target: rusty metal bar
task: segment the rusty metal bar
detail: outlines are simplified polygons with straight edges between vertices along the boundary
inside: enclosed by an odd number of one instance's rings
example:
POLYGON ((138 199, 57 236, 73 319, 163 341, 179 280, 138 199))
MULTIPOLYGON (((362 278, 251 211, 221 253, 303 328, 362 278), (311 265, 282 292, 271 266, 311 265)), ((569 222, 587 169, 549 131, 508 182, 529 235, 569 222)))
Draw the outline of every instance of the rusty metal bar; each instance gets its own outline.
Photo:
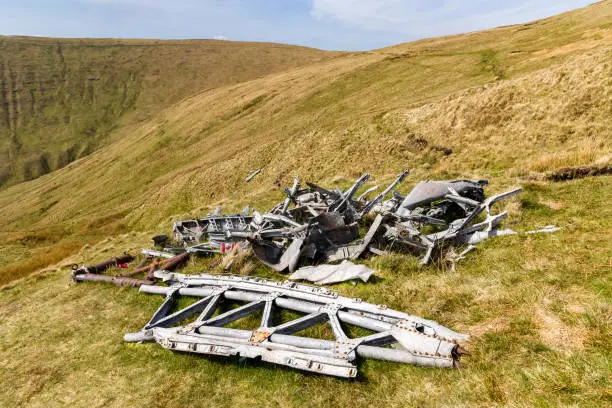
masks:
POLYGON ((77 267, 73 267, 74 271, 74 274, 85 274, 83 273, 99 274, 111 267, 130 262, 135 258, 131 255, 127 253, 118 257, 114 257, 108 260, 95 265, 89 266, 84 265, 79 268, 77 267))
POLYGON ((152 272, 151 267, 154 265, 156 268, 158 266, 163 269, 168 270, 173 270, 175 269, 189 258, 190 253, 184 252, 173 257, 165 259, 161 261, 155 261, 150 265, 144 266, 133 270, 129 275, 134 275, 139 273, 148 272, 152 272))

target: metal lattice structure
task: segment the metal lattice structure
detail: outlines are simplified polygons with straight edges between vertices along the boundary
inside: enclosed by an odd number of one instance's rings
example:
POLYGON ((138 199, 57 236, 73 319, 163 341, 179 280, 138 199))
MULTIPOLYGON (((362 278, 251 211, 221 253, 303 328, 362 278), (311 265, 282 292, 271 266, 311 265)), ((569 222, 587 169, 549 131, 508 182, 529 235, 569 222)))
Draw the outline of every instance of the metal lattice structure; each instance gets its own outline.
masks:
POLYGON ((377 305, 364 302, 360 299, 344 297, 326 288, 287 282, 282 282, 253 277, 200 275, 186 275, 160 271, 154 274, 169 285, 165 287, 146 285, 140 287, 141 292, 166 296, 163 303, 140 332, 127 334, 124 339, 129 342, 154 341, 169 350, 211 355, 247 357, 321 374, 348 378, 357 376, 357 357, 434 367, 453 367, 463 352, 461 345, 468 341, 469 336, 457 333, 435 322, 377 305), (301 337, 294 334, 325 321, 331 326, 336 340, 301 337), (238 320, 260 312, 262 316, 259 327, 253 330, 224 327, 238 320), (274 324, 274 318, 282 309, 306 314, 293 320, 274 324), (351 338, 346 334, 345 325, 352 325, 375 332, 362 337, 351 338), (181 296, 201 298, 188 306, 174 312, 170 311, 181 296), (214 315, 221 302, 246 302, 239 307, 214 315), (187 324, 180 323, 197 315, 197 319, 187 324))

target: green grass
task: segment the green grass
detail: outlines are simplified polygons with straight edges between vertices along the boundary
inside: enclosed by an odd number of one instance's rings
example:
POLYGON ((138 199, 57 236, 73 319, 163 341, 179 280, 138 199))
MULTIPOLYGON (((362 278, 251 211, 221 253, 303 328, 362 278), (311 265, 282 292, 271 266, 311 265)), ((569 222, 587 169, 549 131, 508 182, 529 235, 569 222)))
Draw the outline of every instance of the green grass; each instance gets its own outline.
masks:
POLYGON ((88 155, 108 143, 112 133, 125 124, 147 122, 165 107, 202 90, 245 81, 271 73, 331 58, 341 54, 288 45, 197 40, 167 41, 80 39, 60 39, 0 36, 0 52, 4 56, 0 65, 0 188, 41 176, 88 155))

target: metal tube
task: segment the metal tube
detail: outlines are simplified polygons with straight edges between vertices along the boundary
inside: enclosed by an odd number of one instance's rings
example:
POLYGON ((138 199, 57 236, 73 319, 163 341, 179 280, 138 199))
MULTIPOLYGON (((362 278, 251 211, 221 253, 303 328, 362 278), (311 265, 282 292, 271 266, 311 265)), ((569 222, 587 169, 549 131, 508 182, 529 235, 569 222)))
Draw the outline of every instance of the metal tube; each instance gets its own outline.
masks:
POLYGON ((73 272, 73 275, 88 273, 95 274, 99 274, 111 267, 120 264, 128 263, 134 259, 133 255, 127 254, 117 257, 111 258, 111 259, 92 266, 82 266, 81 268, 77 269, 73 272))
POLYGON ((333 349, 335 345, 334 341, 309 338, 304 337, 287 335, 279 334, 272 334, 269 339, 271 342, 276 343, 299 347, 312 349, 329 350, 333 349))
MULTIPOLYGON (((338 311, 338 318, 345 323, 358 325, 368 329, 380 332, 388 330, 392 325, 388 323, 374 319, 342 311, 338 311)), ((321 305, 306 302, 294 299, 280 298, 275 298, 275 304, 280 307, 286 309, 309 314, 318 312, 321 305)), ((261 298, 261 295, 249 292, 228 290, 223 294, 225 298, 232 300, 252 302, 261 298)), ((213 293, 213 289, 197 288, 180 288, 178 294, 188 296, 208 296, 213 293)), ((170 288, 153 286, 146 286, 142 285, 140 289, 141 292, 161 295, 165 295, 170 288)))
POLYGON ((332 302, 343 306, 355 311, 367 313, 373 313, 387 318, 400 320, 414 317, 404 313, 390 309, 380 305, 375 305, 364 302, 360 302, 350 298, 339 296, 333 291, 306 285, 292 283, 293 286, 284 286, 279 282, 264 280, 257 280, 245 278, 239 279, 236 277, 225 277, 209 275, 204 275, 190 276, 174 273, 169 273, 162 271, 157 271, 155 276, 166 281, 179 281, 189 287, 213 286, 218 287, 227 286, 231 287, 235 290, 243 290, 249 292, 267 293, 271 291, 280 293, 284 296, 309 302, 324 304, 332 302))
MULTIPOLYGON (((215 291, 211 288, 179 288, 179 294, 185 296, 201 297, 205 297, 210 295, 215 291)), ((173 288, 161 286, 145 285, 140 286, 140 292, 144 293, 160 295, 165 295, 173 288)))
POLYGON ((381 332, 389 330, 393 325, 389 323, 366 317, 357 315, 343 311, 338 311, 338 317, 341 321, 346 323, 360 326, 374 331, 381 332))
POLYGON ((160 251, 155 250, 143 249, 140 253, 146 255, 153 257, 173 258, 176 254, 160 251))
POLYGON ((201 334, 218 336, 234 338, 239 339, 250 339, 252 332, 248 330, 236 329, 220 327, 206 326, 200 326, 196 331, 201 334))
MULTIPOLYGON (((279 334, 273 334, 267 339, 271 342, 290 346, 314 349, 323 350, 331 350, 336 346, 334 341, 279 334)), ((202 326, 197 329, 198 334, 212 335, 247 340, 251 337, 252 332, 248 330, 206 326, 202 326)))
POLYGON ((392 362, 405 363, 421 366, 434 367, 453 367, 453 359, 441 359, 432 357, 420 356, 416 356, 403 350, 370 346, 358 346, 355 351, 360 357, 380 360, 392 362))
MULTIPOLYGON (((443 367, 452 367, 453 363, 451 358, 449 361, 432 358, 424 356, 416 356, 404 350, 371 346, 359 345, 355 350, 360 357, 392 362, 415 364, 420 366, 443 367)), ((306 349, 330 351, 334 349, 336 344, 334 341, 278 334, 273 334, 267 339, 272 343, 306 349)), ((247 340, 251 337, 252 332, 248 330, 234 329, 218 327, 201 326, 197 331, 201 334, 232 338, 242 340, 247 340)))
MULTIPOLYGON (((297 342, 293 336, 282 336, 288 339, 281 341, 271 341, 271 337, 276 336, 281 336, 283 335, 272 335, 267 342, 261 343, 262 347, 271 350, 283 350, 296 352, 311 355, 322 356, 328 358, 334 358, 333 342, 321 340, 330 344, 323 347, 316 339, 298 338, 297 342), (305 341, 299 342, 300 339, 305 341)), ((212 331, 213 327, 206 327, 202 336, 202 340, 206 341, 207 339, 219 341, 226 343, 235 343, 241 345, 255 345, 249 342, 252 333, 248 331, 235 329, 225 329, 225 331, 212 331)))
POLYGON ((398 184, 402 182, 409 173, 409 170, 406 170, 400 174, 387 188, 376 197, 365 205, 360 214, 361 217, 366 214, 391 191, 398 184))
POLYGON ((300 183, 299 182, 299 177, 295 176, 293 185, 291 189, 292 190, 286 190, 288 194, 287 193, 287 197, 284 201, 281 208, 281 213, 284 214, 287 212, 288 208, 297 192, 299 188, 300 183))
POLYGON ((309 314, 318 312, 321 305, 314 304, 298 300, 293 299, 281 298, 275 298, 275 304, 282 308, 309 314))
POLYGON ((148 286, 152 283, 151 281, 118 276, 118 277, 88 273, 84 274, 75 275, 73 279, 78 282, 79 281, 102 282, 112 283, 118 286, 131 286, 138 287, 144 285, 148 286))
POLYGON ((164 264, 163 265, 163 269, 166 270, 170 271, 176 268, 181 264, 189 259, 190 255, 190 253, 189 252, 185 252, 170 258, 166 259, 166 260, 161 262, 160 265, 164 264))

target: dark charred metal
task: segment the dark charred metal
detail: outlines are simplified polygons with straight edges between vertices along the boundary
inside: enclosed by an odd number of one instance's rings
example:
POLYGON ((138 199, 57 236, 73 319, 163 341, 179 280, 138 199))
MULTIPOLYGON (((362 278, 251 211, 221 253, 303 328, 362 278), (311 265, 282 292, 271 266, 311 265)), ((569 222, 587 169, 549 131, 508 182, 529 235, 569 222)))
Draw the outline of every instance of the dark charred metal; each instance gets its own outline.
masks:
POLYGON ((112 267, 131 262, 135 258, 131 255, 127 253, 121 256, 112 258, 108 260, 92 266, 83 265, 79 268, 78 265, 73 265, 73 270, 72 274, 73 278, 78 275, 87 274, 100 274, 112 267))

